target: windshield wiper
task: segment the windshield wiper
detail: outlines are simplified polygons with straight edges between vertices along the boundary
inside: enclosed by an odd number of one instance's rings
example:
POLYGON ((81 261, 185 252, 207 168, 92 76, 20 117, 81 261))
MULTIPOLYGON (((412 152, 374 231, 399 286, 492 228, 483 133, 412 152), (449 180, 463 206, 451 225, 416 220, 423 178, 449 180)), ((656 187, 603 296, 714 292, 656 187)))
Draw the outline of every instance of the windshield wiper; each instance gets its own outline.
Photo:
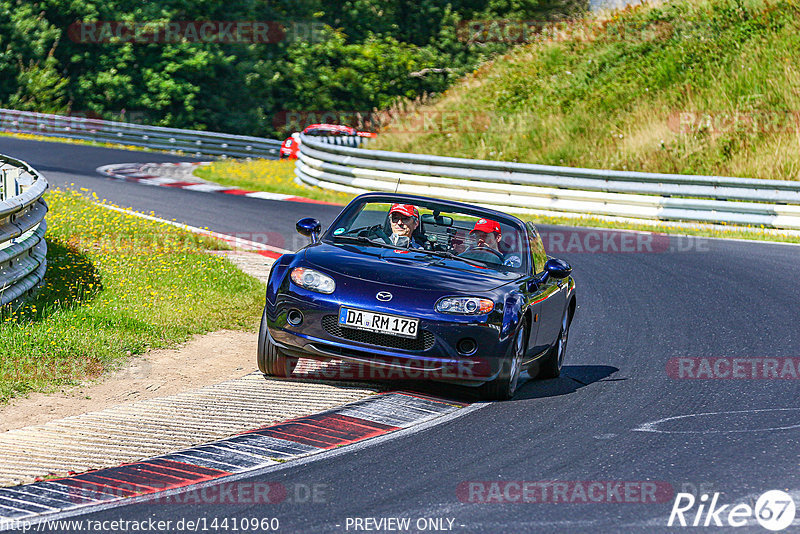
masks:
POLYGON ((449 259, 453 259, 462 261, 473 266, 484 268, 490 264, 477 260, 461 257, 449 251, 424 251, 429 254, 449 259))

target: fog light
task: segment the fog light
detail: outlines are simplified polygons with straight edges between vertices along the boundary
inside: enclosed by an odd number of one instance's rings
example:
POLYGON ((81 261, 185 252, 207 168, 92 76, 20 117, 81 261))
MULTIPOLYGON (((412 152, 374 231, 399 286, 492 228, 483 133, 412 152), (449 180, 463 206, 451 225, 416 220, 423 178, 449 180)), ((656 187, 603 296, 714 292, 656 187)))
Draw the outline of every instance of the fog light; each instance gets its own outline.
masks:
POLYGON ((303 315, 299 310, 293 309, 288 312, 287 317, 287 321, 293 326, 299 326, 303 321, 303 315))
POLYGON ((459 340, 456 347, 458 352, 462 355, 467 356, 471 355, 475 353, 477 349, 477 344, 475 340, 471 338, 464 338, 459 340))

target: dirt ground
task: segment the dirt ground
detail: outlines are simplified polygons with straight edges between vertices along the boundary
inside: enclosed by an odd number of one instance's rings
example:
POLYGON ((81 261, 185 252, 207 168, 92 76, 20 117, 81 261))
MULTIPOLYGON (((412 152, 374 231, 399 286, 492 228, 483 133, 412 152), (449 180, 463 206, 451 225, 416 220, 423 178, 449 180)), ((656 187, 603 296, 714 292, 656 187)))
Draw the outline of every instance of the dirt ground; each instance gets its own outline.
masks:
POLYGON ((98 410, 125 403, 157 397, 162 397, 240 377, 257 370, 256 359, 257 332, 220 331, 198 336, 175 350, 163 350, 151 351, 145 355, 133 358, 121 369, 93 382, 63 389, 55 394, 32 393, 27 397, 13 399, 8 405, 0 406, 0 432, 48 422, 53 420, 98 410))

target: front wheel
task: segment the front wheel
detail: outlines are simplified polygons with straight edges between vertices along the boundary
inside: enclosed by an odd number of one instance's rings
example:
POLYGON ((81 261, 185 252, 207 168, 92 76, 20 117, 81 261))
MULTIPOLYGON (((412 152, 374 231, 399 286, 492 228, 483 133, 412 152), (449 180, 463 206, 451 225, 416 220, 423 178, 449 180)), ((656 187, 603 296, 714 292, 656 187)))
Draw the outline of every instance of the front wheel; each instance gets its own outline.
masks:
POLYGON ((264 309, 259 333, 258 346, 258 368, 265 376, 290 377, 295 368, 297 363, 297 358, 284 355, 272 342, 268 334, 266 311, 264 309))
POLYGON ((556 378, 560 376, 566 349, 571 321, 570 320, 569 306, 563 316, 560 332, 555 344, 551 347, 543 358, 539 368, 539 372, 537 378, 543 379, 556 378))
POLYGON ((519 327, 513 343, 513 354, 504 360, 501 371, 498 377, 482 386, 482 398, 486 400, 507 400, 512 398, 516 391, 526 348, 526 343, 528 327, 527 322, 523 322, 519 327))

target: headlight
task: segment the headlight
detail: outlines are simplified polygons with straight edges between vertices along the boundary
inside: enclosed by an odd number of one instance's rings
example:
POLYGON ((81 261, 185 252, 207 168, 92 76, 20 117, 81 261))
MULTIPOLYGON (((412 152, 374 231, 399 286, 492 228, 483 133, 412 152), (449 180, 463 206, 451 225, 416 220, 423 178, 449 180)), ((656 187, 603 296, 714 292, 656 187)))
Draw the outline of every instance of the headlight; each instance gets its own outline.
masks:
POLYGON ((326 294, 331 294, 335 289, 335 283, 332 278, 317 271, 301 267, 293 268, 290 276, 293 283, 299 286, 309 290, 326 294))
POLYGON ((489 299, 474 297, 446 297, 439 300, 436 304, 435 309, 441 313, 472 315, 483 315, 491 312, 494 307, 494 302, 489 299))

